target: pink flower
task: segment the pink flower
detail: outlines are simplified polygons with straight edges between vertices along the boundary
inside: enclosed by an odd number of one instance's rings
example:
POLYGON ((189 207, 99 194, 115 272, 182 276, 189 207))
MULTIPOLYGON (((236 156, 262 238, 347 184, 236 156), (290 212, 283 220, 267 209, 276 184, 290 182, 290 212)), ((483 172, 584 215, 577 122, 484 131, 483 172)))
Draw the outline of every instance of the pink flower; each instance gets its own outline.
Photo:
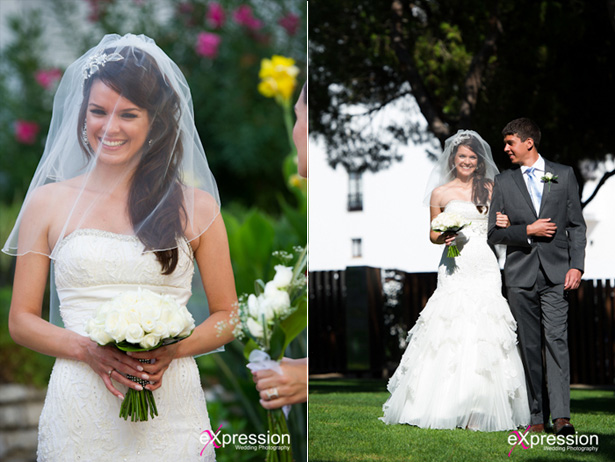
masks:
POLYGON ((224 9, 218 2, 213 2, 208 5, 207 15, 206 16, 208 24, 214 29, 218 29, 222 27, 226 19, 224 9))
POLYGON ((299 26, 300 17, 292 13, 288 13, 287 15, 279 19, 278 24, 286 30, 289 35, 295 35, 299 26))
POLYGON ((28 121, 20 120, 15 121, 15 135, 16 139, 19 143, 26 144, 30 145, 35 143, 37 135, 39 131, 39 127, 37 123, 28 121))
POLYGON ((256 31, 262 27, 262 22, 258 19, 253 16, 251 7, 247 5, 242 5, 233 12, 233 18, 236 23, 245 27, 251 30, 256 31))
POLYGON ((52 69, 40 70, 35 73, 35 79, 39 85, 40 85, 45 89, 50 89, 54 84, 56 82, 60 79, 62 74, 60 70, 61 69, 53 68, 52 69))
POLYGON ((198 34, 196 49, 196 53, 202 56, 213 59, 217 56, 218 50, 221 40, 220 36, 216 34, 207 32, 202 32, 198 34))

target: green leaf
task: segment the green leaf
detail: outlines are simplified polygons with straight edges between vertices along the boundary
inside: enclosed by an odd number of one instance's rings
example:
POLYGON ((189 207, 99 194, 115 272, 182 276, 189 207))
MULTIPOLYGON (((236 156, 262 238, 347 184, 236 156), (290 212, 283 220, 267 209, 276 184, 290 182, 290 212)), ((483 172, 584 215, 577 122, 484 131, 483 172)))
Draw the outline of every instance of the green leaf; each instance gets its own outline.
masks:
POLYGON ((282 352, 284 352, 291 341, 301 333, 307 326, 307 299, 305 298, 299 301, 297 310, 287 318, 283 320, 280 324, 281 329, 285 332, 285 342, 282 348, 282 352))
POLYGON ((246 360, 249 360, 250 353, 254 350, 260 348, 258 344, 252 339, 250 338, 245 344, 243 352, 244 356, 246 360))
POLYGON ((282 359, 286 346, 289 342, 286 341, 286 334, 280 323, 275 326, 271 336, 270 343, 270 347, 269 354, 272 359, 278 361, 282 359))

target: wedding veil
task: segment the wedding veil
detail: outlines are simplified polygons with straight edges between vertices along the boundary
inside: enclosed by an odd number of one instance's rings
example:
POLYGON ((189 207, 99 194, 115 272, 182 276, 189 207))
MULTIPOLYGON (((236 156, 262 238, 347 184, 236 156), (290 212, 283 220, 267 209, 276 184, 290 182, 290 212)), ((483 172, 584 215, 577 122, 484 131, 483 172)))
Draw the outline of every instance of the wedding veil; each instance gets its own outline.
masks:
POLYGON ((477 167, 473 174, 473 186, 472 201, 478 206, 488 205, 489 194, 485 193, 485 188, 489 188, 499 171, 494 162, 490 146, 477 132, 470 130, 459 130, 456 134, 448 138, 445 142, 444 149, 430 175, 425 192, 423 204, 438 206, 442 204, 431 204, 433 190, 448 184, 457 178, 457 166, 456 155, 460 145, 465 147, 477 155, 477 167))
POLYGON ((101 42, 70 65, 63 76, 54 99, 52 118, 42 157, 34 175, 15 225, 2 251, 11 255, 23 255, 30 252, 46 255, 53 261, 60 243, 76 230, 90 229, 138 237, 147 252, 155 252, 163 272, 170 273, 177 264, 178 239, 195 239, 207 230, 221 210, 218 191, 195 126, 191 94, 185 78, 176 64, 148 36, 128 34, 123 36, 113 34, 104 36, 101 42), (122 195, 118 206, 118 191, 127 191, 126 183, 130 185, 127 199, 122 195), (131 128, 140 120, 143 125, 141 130, 131 128), (104 97, 110 93, 116 98, 104 97))

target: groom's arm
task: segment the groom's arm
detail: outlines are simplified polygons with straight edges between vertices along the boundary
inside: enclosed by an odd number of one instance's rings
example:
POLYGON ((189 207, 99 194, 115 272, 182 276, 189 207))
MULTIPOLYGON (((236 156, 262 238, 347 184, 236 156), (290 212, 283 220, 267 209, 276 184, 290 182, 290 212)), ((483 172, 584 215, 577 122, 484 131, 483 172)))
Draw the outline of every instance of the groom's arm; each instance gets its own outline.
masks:
POLYGON ((569 246, 570 268, 584 272, 584 265, 586 241, 586 224, 583 215, 578 190, 578 183, 571 167, 568 171, 567 192, 567 217, 568 221, 566 227, 569 246))
POLYGON ((504 206, 500 177, 498 174, 495 179, 489 215, 488 226, 488 240, 492 245, 499 244, 530 247, 528 240, 527 229, 527 224, 512 224, 506 228, 501 228, 496 225, 496 213, 499 212, 506 214, 506 210, 504 206))

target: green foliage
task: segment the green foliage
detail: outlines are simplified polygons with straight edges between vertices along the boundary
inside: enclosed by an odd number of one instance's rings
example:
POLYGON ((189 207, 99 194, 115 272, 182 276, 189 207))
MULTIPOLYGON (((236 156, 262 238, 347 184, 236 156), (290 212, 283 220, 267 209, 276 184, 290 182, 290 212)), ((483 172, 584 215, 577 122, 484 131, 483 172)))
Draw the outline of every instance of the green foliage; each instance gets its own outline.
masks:
POLYGON ((48 381, 55 358, 43 355, 20 346, 15 343, 10 336, 8 326, 8 316, 12 291, 10 287, 1 287, 0 292, 0 360, 3 366, 0 369, 0 383, 22 383, 42 387, 46 386, 48 381))
POLYGON ((40 12, 34 12, 20 20, 13 18, 8 24, 14 35, 14 40, 0 51, 0 123, 0 202, 10 202, 19 197, 23 197, 42 153, 43 147, 43 133, 50 124, 52 96, 50 92, 42 88, 35 80, 35 71, 48 68, 49 64, 43 54, 42 20, 40 12), (15 134, 17 121, 25 121, 36 123, 41 130, 32 144, 19 143, 16 139, 15 134))
POLYGON ((282 214, 278 217, 266 213, 255 208, 247 209, 236 205, 223 210, 223 215, 227 230, 231 257, 235 278, 236 287, 239 294, 245 293, 249 294, 255 291, 254 284, 258 279, 269 280, 273 275, 275 265, 281 263, 272 256, 274 251, 294 252, 293 247, 298 246, 305 246, 307 241, 307 192, 305 186, 305 180, 298 180, 293 172, 292 160, 285 163, 286 181, 288 190, 294 197, 295 204, 290 204, 280 195, 282 214))

